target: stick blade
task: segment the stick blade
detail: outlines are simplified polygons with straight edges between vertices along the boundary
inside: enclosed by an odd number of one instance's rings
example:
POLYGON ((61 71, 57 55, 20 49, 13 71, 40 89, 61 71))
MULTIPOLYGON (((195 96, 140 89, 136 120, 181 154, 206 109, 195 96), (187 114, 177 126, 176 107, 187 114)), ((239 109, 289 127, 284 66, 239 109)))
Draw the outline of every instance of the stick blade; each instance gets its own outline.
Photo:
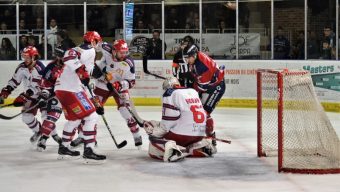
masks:
POLYGON ((118 150, 119 149, 127 145, 127 141, 125 140, 123 141, 119 144, 117 146, 118 150))
POLYGON ((0 115, 0 119, 2 119, 9 120, 14 118, 18 115, 10 117, 2 115, 1 113, 0 115))

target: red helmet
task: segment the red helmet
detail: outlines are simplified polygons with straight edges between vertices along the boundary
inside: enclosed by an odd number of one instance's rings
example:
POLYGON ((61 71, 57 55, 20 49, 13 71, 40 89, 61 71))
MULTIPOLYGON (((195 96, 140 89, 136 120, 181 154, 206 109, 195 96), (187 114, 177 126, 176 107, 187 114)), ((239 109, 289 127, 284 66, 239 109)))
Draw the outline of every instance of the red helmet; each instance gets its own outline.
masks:
POLYGON ((91 42, 95 41, 99 42, 103 40, 102 39, 98 32, 94 31, 89 31, 85 33, 83 37, 84 41, 91 42))
POLYGON ((117 52, 128 52, 129 50, 128 46, 125 40, 121 39, 117 39, 119 40, 115 40, 113 44, 114 50, 117 52))
POLYGON ((28 56, 30 56, 32 58, 35 56, 39 56, 38 50, 33 46, 26 46, 28 47, 24 48, 22 54, 28 56))

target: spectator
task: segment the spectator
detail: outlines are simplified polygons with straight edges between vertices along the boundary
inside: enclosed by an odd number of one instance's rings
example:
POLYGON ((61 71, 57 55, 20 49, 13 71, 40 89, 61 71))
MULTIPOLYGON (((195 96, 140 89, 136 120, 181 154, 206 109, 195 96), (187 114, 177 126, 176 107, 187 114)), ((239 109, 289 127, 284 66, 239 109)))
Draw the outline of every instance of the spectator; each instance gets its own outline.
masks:
POLYGON ((310 31, 308 32, 307 43, 307 55, 308 59, 319 59, 320 55, 319 47, 320 49, 319 41, 315 32, 314 31, 310 31))
POLYGON ((226 24, 224 20, 220 20, 218 26, 218 27, 220 31, 220 33, 225 33, 226 31, 225 32, 226 28, 226 24))
POLYGON ((324 37, 322 41, 322 46, 321 55, 320 59, 329 60, 332 58, 332 49, 330 43, 330 38, 328 37, 324 37))
POLYGON ((66 31, 65 30, 61 30, 56 33, 57 37, 57 42, 58 42, 57 44, 62 46, 63 50, 69 50, 67 49, 72 48, 76 46, 74 42, 70 39, 66 31))
POLYGON ((0 34, 11 34, 12 32, 8 30, 7 25, 5 22, 1 22, 0 27, 0 34))
POLYGON ((52 50, 54 50, 54 48, 57 44, 57 38, 56 33, 58 30, 57 22, 56 20, 52 18, 50 21, 50 23, 48 33, 47 39, 49 44, 52 45, 52 50))
POLYGON ((44 19, 40 17, 39 16, 36 20, 36 21, 34 29, 39 30, 44 30, 44 19))
POLYGON ((282 27, 280 25, 278 28, 277 35, 274 39, 274 59, 289 59, 290 47, 290 43, 288 39, 284 36, 284 32, 282 27))
POLYGON ((13 45, 9 39, 10 38, 2 38, 1 46, 0 51, 0 60, 15 60, 16 58, 16 51, 13 45))
MULTIPOLYGON (((45 39, 43 34, 41 37, 41 43, 38 45, 36 47, 41 58, 44 59, 45 59, 45 51, 44 47, 45 39)), ((49 44, 47 44, 47 59, 52 59, 52 46, 49 44)))
POLYGON ((304 50, 304 31, 300 31, 299 30, 298 35, 295 45, 294 44, 293 49, 292 53, 293 51, 292 59, 304 60, 304 54, 305 56, 304 52, 305 48, 304 50))
POLYGON ((328 40, 329 46, 331 50, 331 58, 329 59, 335 58, 336 41, 335 34, 332 29, 330 25, 326 25, 324 28, 323 33, 323 40, 321 46, 322 44, 321 50, 323 50, 326 48, 323 46, 324 42, 325 44, 328 38, 328 40))
POLYGON ((28 29, 26 27, 26 23, 24 19, 20 19, 19 22, 19 29, 21 34, 26 33, 28 33, 28 29))
POLYGON ((134 31, 136 33, 147 33, 148 32, 145 27, 143 20, 138 20, 137 23, 137 25, 134 31))
MULTIPOLYGON (((160 38, 160 31, 156 30, 154 31, 153 32, 153 37, 150 39, 149 39, 147 51, 146 53, 147 53, 149 59, 162 59, 162 40, 160 38)), ((166 44, 164 43, 165 46, 164 51, 166 50, 166 44)))
POLYGON ((26 47, 28 46, 28 39, 26 35, 21 35, 20 37, 19 48, 20 52, 26 47))

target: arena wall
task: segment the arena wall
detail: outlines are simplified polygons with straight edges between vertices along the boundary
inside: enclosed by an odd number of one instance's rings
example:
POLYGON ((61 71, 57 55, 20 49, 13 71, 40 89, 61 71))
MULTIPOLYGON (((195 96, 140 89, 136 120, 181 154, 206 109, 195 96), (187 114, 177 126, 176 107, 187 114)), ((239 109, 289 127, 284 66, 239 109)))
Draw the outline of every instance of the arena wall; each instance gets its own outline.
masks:
MULTIPOLYGON (((292 69, 305 69, 311 72, 316 92, 326 111, 340 112, 340 63, 335 61, 313 60, 304 61, 288 60, 217 60, 218 65, 225 65, 226 92, 222 100, 220 101, 219 106, 228 107, 256 107, 256 69, 262 68, 275 69, 285 68, 292 69)), ((131 94, 136 105, 160 105, 160 99, 162 92, 162 80, 156 78, 152 76, 143 73, 142 60, 136 60, 136 86, 131 90, 131 94)), ((149 60, 148 65, 149 71, 164 76, 172 76, 171 65, 172 61, 168 60, 149 60)), ((0 87, 6 86, 7 82, 12 76, 18 64, 18 61, 0 61, 1 70, 0 81, 0 87)), ((9 99, 6 100, 6 104, 12 102, 14 97, 20 94, 22 90, 19 88, 13 92, 9 99)), ((108 105, 114 105, 113 99, 108 101, 108 105)), ((47 61, 43 63, 49 63, 47 61)))

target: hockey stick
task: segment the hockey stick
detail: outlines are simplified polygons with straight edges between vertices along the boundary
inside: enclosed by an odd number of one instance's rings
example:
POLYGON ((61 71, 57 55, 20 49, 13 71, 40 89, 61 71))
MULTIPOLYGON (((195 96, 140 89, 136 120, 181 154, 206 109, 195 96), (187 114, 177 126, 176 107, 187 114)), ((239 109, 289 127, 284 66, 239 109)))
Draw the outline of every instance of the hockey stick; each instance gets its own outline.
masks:
POLYGON ((14 105, 14 103, 9 103, 11 104, 8 104, 0 106, 0 109, 14 105))
MULTIPOLYGON (((0 119, 10 120, 22 114, 23 113, 25 113, 33 109, 39 105, 41 101, 39 100, 38 102, 31 107, 13 116, 7 116, 0 114, 0 119)), ((51 98, 47 100, 45 101, 48 102, 51 98)))
MULTIPOLYGON (((103 120, 105 125, 109 132, 111 137, 113 140, 117 148, 119 149, 123 147, 127 144, 127 141, 126 140, 122 141, 119 145, 117 142, 109 126, 105 117, 103 116, 105 115, 99 115, 101 116, 103 120)), ((92 90, 88 84, 87 87, 92 97, 94 97, 93 92, 92 94, 92 90)))
POLYGON ((223 139, 211 137, 204 137, 207 139, 215 140, 221 142, 231 144, 231 142, 232 141, 223 139))
POLYGON ((165 79, 167 78, 164 77, 150 72, 147 67, 147 56, 144 55, 143 58, 143 70, 145 74, 148 74, 158 78, 166 80, 165 79))

